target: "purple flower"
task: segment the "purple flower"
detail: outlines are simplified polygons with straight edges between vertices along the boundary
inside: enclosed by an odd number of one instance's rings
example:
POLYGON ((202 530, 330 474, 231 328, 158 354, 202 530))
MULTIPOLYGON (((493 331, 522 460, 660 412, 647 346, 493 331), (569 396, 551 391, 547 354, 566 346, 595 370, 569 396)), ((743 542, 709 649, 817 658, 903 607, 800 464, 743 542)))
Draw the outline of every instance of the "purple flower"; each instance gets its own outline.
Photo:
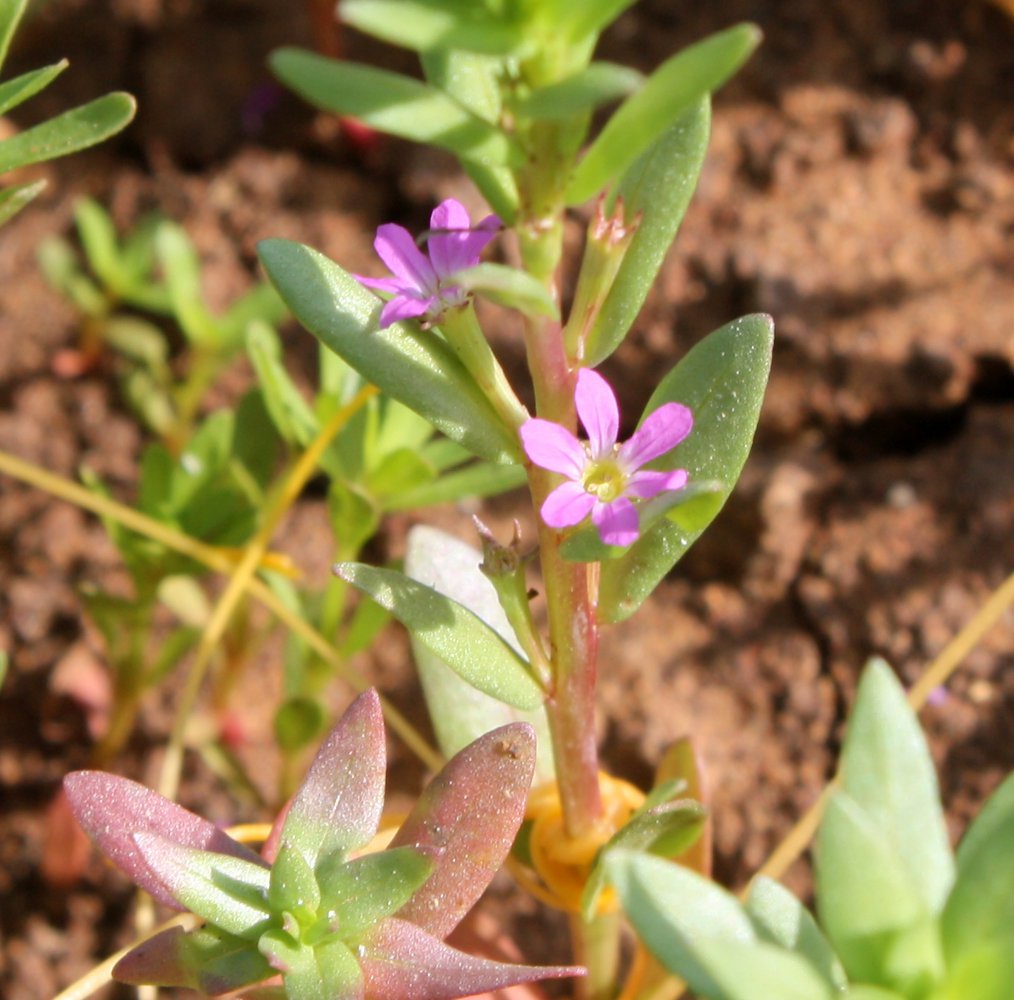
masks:
POLYGON ((468 295, 452 281, 455 273, 478 264, 480 253, 501 227, 500 218, 491 214, 473 227, 466 208, 455 199, 447 199, 433 210, 430 222, 433 233, 428 240, 429 256, 421 252, 408 230, 398 224, 388 223, 378 227, 374 245, 379 256, 390 269, 394 277, 376 279, 355 275, 365 287, 394 294, 381 311, 380 325, 381 330, 403 319, 423 316, 434 320, 447 308, 463 304, 468 295))
POLYGON ((565 476, 568 480, 551 492, 541 507, 541 517, 550 528, 561 529, 577 525, 590 514, 604 544, 627 547, 639 537, 639 515, 631 499, 650 499, 663 492, 683 489, 688 479, 687 470, 659 471, 641 470, 642 466, 672 449, 686 438, 694 424, 690 409, 678 403, 666 403, 651 413, 628 441, 618 446, 619 415, 616 397, 608 383, 593 370, 583 368, 578 375, 575 396, 576 412, 589 438, 584 444, 563 426, 537 417, 520 426, 521 443, 534 464, 565 476))

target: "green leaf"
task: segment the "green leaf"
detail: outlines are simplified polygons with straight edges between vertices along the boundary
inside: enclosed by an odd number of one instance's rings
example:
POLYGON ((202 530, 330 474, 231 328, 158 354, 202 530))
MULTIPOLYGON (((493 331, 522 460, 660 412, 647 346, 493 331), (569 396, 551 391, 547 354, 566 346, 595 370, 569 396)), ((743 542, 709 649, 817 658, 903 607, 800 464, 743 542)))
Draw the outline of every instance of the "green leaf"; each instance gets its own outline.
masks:
MULTIPOLYGON (((486 121, 496 123, 500 120, 502 105, 498 75, 502 65, 499 60, 470 52, 435 50, 421 54, 421 62, 428 82, 486 121)), ((516 217, 519 201, 516 182, 513 174, 507 167, 484 164, 474 160, 463 160, 462 166, 493 209, 506 225, 511 225, 516 217)))
POLYGON ((586 35, 597 34, 604 28, 611 24, 628 8, 637 0, 584 0, 580 3, 575 3, 571 0, 542 0, 539 7, 545 10, 547 19, 575 39, 583 39, 586 35))
POLYGON ((798 954, 815 969, 829 986, 836 990, 845 990, 848 980, 836 955, 811 914, 790 892, 774 880, 761 876, 752 881, 745 908, 759 938, 798 954))
POLYGON ((401 448, 387 454, 378 464, 368 471, 364 479, 364 488, 373 496, 377 498, 380 506, 387 510, 386 498, 391 497, 396 501, 403 489, 413 489, 433 481, 436 471, 412 448, 401 448))
POLYGON ((305 748, 317 740, 324 729, 327 721, 326 709, 315 699, 297 695, 287 699, 279 706, 274 719, 274 734, 280 749, 288 753, 294 753, 305 748))
POLYGON ((543 284, 527 272, 501 264, 485 262, 455 273, 454 283, 467 291, 476 293, 492 301, 530 316, 541 316, 558 320, 559 312, 557 303, 543 284))
POLYGON ((255 286, 235 300, 217 321, 224 346, 230 349, 240 346, 248 328, 254 321, 269 325, 280 323, 288 316, 288 311, 275 289, 268 284, 262 283, 255 286))
POLYGON ((210 926, 204 926, 188 932, 176 926, 162 932, 138 944, 115 965, 112 974, 117 982, 139 985, 158 983, 165 986, 184 987, 210 995, 217 995, 235 990, 268 978, 273 972, 253 943, 210 926))
POLYGON ((295 916, 300 925, 307 925, 315 916, 321 901, 321 893, 316 876, 301 851, 282 841, 271 869, 267 901, 271 909, 276 914, 287 912, 295 916))
POLYGON ((677 864, 634 852, 618 849, 610 853, 606 861, 607 877, 616 888, 628 917, 644 944, 666 968, 685 979, 692 989, 711 1000, 719 1000, 726 996, 715 976, 708 956, 701 956, 697 949, 699 942, 710 939, 724 945, 732 943, 753 943, 756 939, 751 924, 737 900, 714 883, 677 864))
POLYGON ((282 363, 281 345, 276 333, 267 323, 255 322, 249 326, 246 337, 246 350, 262 390, 264 403, 274 425, 283 439, 291 445, 305 448, 314 440, 319 430, 319 424, 310 406, 291 380, 282 363))
MULTIPOLYGON (((841 1000, 907 1000, 902 994, 877 986, 863 985, 851 985, 841 996, 841 1000)), ((962 995, 960 1000, 972 1000, 971 996, 962 995)), ((934 993, 934 1000, 943 1000, 938 997, 934 993)))
POLYGON ((351 556, 358 553, 369 538, 375 534, 379 526, 380 516, 377 507, 359 492, 340 482, 333 481, 328 492, 328 509, 338 544, 338 552, 344 556, 351 556))
POLYGON ((107 285, 117 289, 120 284, 119 248, 116 231, 111 218, 97 202, 88 198, 81 198, 75 203, 74 210, 75 223, 88 263, 96 275, 107 285))
POLYGON ((720 992, 714 994, 715 1000, 757 1000, 761 998, 776 998, 780 1000, 831 1000, 839 997, 802 958, 795 954, 764 943, 748 944, 732 941, 715 942, 706 939, 696 943, 697 957, 708 966, 719 986, 720 992))
POLYGON ((928 915, 940 914, 954 879, 954 863, 949 844, 934 767, 924 735, 893 671, 882 659, 872 658, 863 673, 847 730, 842 755, 843 789, 880 831, 889 847, 907 869, 912 883, 917 887, 928 915))
POLYGON ((429 463, 440 472, 445 472, 465 464, 473 458, 471 453, 455 442, 441 436, 432 436, 421 449, 421 452, 429 463))
POLYGON ((153 833, 139 832, 134 834, 134 840, 145 861, 165 884, 171 894, 180 904, 224 931, 249 940, 256 940, 268 926, 269 918, 266 899, 270 877, 270 869, 240 858, 182 845, 153 833))
MULTIPOLYGON (((1014 948, 1008 938, 969 944, 969 948, 948 961, 946 980, 937 991, 932 994, 932 1000, 1010 1000, 1011 986, 1014 981, 1014 948)), ((881 1000, 871 996, 868 1000, 881 1000)), ((895 1000, 893 995, 885 1000, 895 1000)))
POLYGON ((70 154, 98 143, 123 129, 135 115, 136 103, 130 95, 120 92, 110 94, 64 113, 55 118, 20 133, 0 143, 0 173, 27 165, 45 161, 70 154))
POLYGON ((196 645, 203 630, 193 627, 185 626, 173 630, 160 644, 157 653, 149 666, 144 678, 144 687, 153 687, 166 678, 179 663, 196 645))
POLYGON ((1014 775, 1010 775, 990 798, 967 832, 958 849, 958 876, 944 911, 942 922, 945 950, 949 961, 973 952, 982 942, 996 941, 1014 953, 1014 813, 1014 775))
POLYGON ((599 897, 606 880, 606 858, 611 851, 621 848, 666 858, 674 858, 693 845, 700 835, 707 818, 707 811, 700 803, 684 800, 654 802, 658 795, 652 795, 650 807, 641 809, 603 846, 592 868, 581 897, 582 917, 590 922, 594 916, 599 897))
POLYGON ((357 606, 342 639, 339 650, 344 659, 348 659, 369 646, 380 632, 390 622, 392 615, 373 600, 364 599, 357 606))
POLYGON ((235 415, 228 410, 220 410, 211 414, 199 427, 178 460, 174 461, 171 485, 167 492, 171 511, 180 512, 192 504, 199 491, 211 485, 226 465, 230 454, 235 427, 235 415))
POLYGON ((0 5, 0 66, 2 66, 7 54, 11 40, 23 15, 27 5, 27 0, 4 0, 0 5))
POLYGON ((0 191, 0 225, 6 223, 40 193, 46 184, 45 179, 9 187, 0 191))
POLYGON ((57 237, 48 237, 41 241, 36 252, 37 259, 45 279, 50 286, 69 299, 77 309, 89 316, 103 317, 108 310, 103 292, 82 273, 78 257, 67 241, 57 237))
MULTIPOLYGON (((675 785, 680 794, 702 803, 706 808, 709 803, 709 795, 704 776, 701 755, 696 751, 691 737, 682 737, 669 746, 658 761, 652 790, 647 799, 652 799, 661 788, 675 785)), ((706 877, 711 876, 712 864, 712 824, 706 822, 699 836, 689 850, 681 854, 678 859, 680 863, 706 877)))
POLYGON ((283 930, 273 930, 264 934, 258 942, 258 948, 275 969, 282 971, 285 997, 289 1000, 320 1000, 325 997, 339 999, 363 996, 362 972, 355 957, 343 942, 333 939, 313 948, 298 942, 283 930))
POLYGON ((421 52, 437 49, 466 51, 499 55, 518 55, 526 46, 522 23, 496 19, 487 5, 480 3, 461 4, 459 0, 342 0, 340 11, 342 21, 364 32, 389 43, 421 52))
POLYGON ((496 632, 465 607, 401 573, 357 563, 340 563, 334 568, 337 575, 371 596, 409 629, 414 640, 438 656, 452 669, 476 688, 517 708, 531 711, 541 706, 545 696, 525 662, 496 632))
POLYGON ((607 62, 595 62, 566 79, 554 84, 534 90, 516 103, 514 110, 518 119, 551 120, 561 121, 591 112, 599 106, 633 93, 644 83, 644 75, 631 68, 607 62))
POLYGON ((760 41, 760 30, 751 24, 741 24, 711 36, 671 57, 651 75, 641 90, 627 100, 609 120, 576 168, 567 189, 567 204, 579 204, 594 196, 620 176, 686 111, 720 86, 739 69, 760 41))
POLYGON ((680 116, 676 121, 623 175, 614 196, 623 197, 624 220, 630 225, 639 217, 640 221, 604 303, 585 341, 585 363, 593 367, 599 365, 625 338, 654 282, 662 262, 674 239, 697 184, 705 158, 710 130, 710 101, 705 96, 680 116))
POLYGON ((247 483, 251 504, 258 506, 265 502, 264 497, 276 471, 276 463, 280 442, 280 437, 268 413, 262 392, 258 389, 251 389, 242 396, 236 408, 236 417, 231 447, 232 462, 230 466, 231 473, 238 478, 243 478, 246 473, 253 482, 247 483), (244 474, 238 474, 237 465, 244 470, 244 474))
POLYGON ((131 368, 122 375, 121 386, 124 397, 140 418, 147 426, 158 434, 167 434, 173 426, 175 415, 173 403, 165 387, 149 370, 141 368, 131 368))
POLYGON ((894 938, 927 918, 925 903, 907 868, 884 833, 859 805, 847 793, 838 791, 829 801, 817 838, 816 859, 817 902, 820 921, 852 980, 884 982, 887 953, 894 938))
POLYGON ((412 847, 398 847, 364 855, 347 863, 336 859, 322 863, 318 872, 322 895, 321 910, 335 912, 335 923, 343 941, 354 943, 381 920, 394 914, 406 904, 432 873, 434 863, 412 847))
POLYGON ((126 358, 142 366, 161 381, 169 382, 170 374, 168 368, 169 346, 163 332, 155 325, 132 315, 112 315, 103 328, 103 337, 107 343, 126 358))
POLYGON ((524 468, 519 465, 494 465, 484 462, 476 462, 463 469, 443 475, 432 481, 404 491, 383 500, 384 510, 389 512, 416 509, 460 500, 469 497, 483 497, 494 496, 523 485, 527 478, 524 468))
POLYGON ((69 61, 63 58, 59 63, 25 73, 0 85, 0 114, 5 114, 10 110, 19 105, 43 89, 67 68, 69 61))
POLYGON ((450 349, 437 336, 412 329, 410 325, 396 324, 384 330, 375 329, 380 301, 331 260, 308 248, 288 241, 274 240, 259 244, 260 257, 273 283, 298 319, 314 335, 388 395, 410 407, 451 438, 493 462, 520 462, 520 451, 516 435, 508 429, 450 349))
POLYGON ((521 154, 515 143, 497 126, 473 114, 444 93, 419 81, 381 69, 328 59, 313 53, 292 48, 283 48, 272 54, 268 62, 278 78, 315 106, 338 114, 354 116, 373 128, 407 139, 447 149, 461 157, 493 166, 521 163, 521 154))
POLYGON ((394 452, 406 448, 419 451, 435 435, 431 424, 414 411, 387 396, 370 402, 380 411, 376 435, 370 444, 369 449, 371 458, 375 456, 381 459, 394 452))
MULTIPOLYGON (((751 315, 723 326, 694 347, 662 381, 646 406, 645 416, 667 401, 681 402, 693 411, 694 427, 689 437, 664 460, 668 468, 687 468, 691 482, 712 481, 722 483, 722 504, 732 491, 748 455, 758 419, 770 365, 773 336, 772 320, 766 315, 751 315)), ((602 622, 619 622, 632 614, 700 535, 706 525, 701 518, 692 531, 664 519, 643 535, 622 557, 602 564, 599 610, 602 622)), ((710 514, 716 515, 721 503, 710 514)))
MULTIPOLYGON (((430 716, 440 748, 446 756, 451 757, 485 733, 512 722, 529 722, 536 730, 536 783, 548 782, 555 777, 552 747, 545 712, 540 708, 530 712, 522 712, 468 683, 439 655, 411 634, 412 649, 430 716)), ((480 571, 481 553, 460 540, 429 526, 416 526, 409 532, 405 562, 406 573, 469 610, 520 654, 520 648, 491 582, 480 571)))
POLYGON ((155 239, 156 252, 163 271, 173 315, 190 342, 215 349, 219 347, 220 336, 214 319, 204 303, 201 279, 201 264, 194 245, 183 228, 172 222, 165 221, 159 224, 155 239))

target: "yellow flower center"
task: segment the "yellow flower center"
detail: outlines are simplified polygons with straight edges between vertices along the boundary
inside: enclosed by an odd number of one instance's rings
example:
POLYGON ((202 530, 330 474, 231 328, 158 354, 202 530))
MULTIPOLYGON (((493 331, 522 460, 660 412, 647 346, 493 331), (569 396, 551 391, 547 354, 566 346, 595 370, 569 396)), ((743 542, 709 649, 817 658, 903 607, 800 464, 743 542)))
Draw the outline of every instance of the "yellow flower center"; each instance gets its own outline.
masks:
POLYGON ((627 477, 617 462, 610 458, 591 460, 583 473, 581 483, 586 492, 594 495, 602 502, 608 504, 623 495, 627 477))

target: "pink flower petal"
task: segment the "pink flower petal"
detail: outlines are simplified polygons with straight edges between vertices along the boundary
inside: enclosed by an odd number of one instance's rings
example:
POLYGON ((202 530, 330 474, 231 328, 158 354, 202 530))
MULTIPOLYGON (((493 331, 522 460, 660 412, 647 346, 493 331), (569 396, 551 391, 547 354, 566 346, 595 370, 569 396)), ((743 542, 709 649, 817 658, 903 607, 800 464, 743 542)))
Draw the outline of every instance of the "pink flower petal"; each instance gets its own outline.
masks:
POLYGON ((688 436, 693 426, 692 413, 687 407, 677 403, 666 403, 650 414, 631 438, 620 447, 618 455, 619 462, 631 472, 671 450, 688 436))
POLYGON ((589 437, 590 449, 593 458, 600 458, 610 454, 616 443, 619 426, 619 414, 615 394, 604 378, 592 369, 583 369, 578 373, 575 395, 575 401, 577 413, 589 437))
POLYGON ((403 226, 387 223, 378 228, 374 244, 375 250, 397 279, 402 279, 407 285, 425 293, 431 294, 436 291, 437 277, 429 260, 417 247, 410 233, 403 226))
POLYGON ((360 964, 364 975, 366 1000, 450 1000, 496 989, 512 984, 550 978, 583 975, 584 969, 572 967, 537 967, 496 962, 460 952, 412 924, 394 917, 381 922, 375 932, 360 949, 360 964))
POLYGON ((431 214, 430 224, 433 231, 426 243, 431 261, 438 278, 443 279, 462 266, 459 261, 461 243, 471 226, 471 221, 465 207, 455 199, 447 199, 438 205, 431 214))
POLYGON ((530 460, 538 466, 566 476, 570 479, 580 479, 587 462, 587 455, 583 447, 574 435, 559 424, 539 418, 532 418, 524 423, 519 430, 524 449, 530 460))
POLYGON ((551 492, 542 505, 540 512, 543 521, 550 527, 558 530, 576 525, 585 519, 597 503, 597 498, 586 491, 580 483, 568 481, 551 492))
POLYGON ((481 252, 497 233, 501 225, 500 219, 494 215, 488 216, 474 227, 464 206, 454 199, 448 199, 436 207, 431 216, 431 228, 438 231, 427 241, 430 258, 439 278, 444 279, 458 271, 473 266, 478 262, 481 252))
POLYGON ((623 496, 608 504, 597 503, 592 512, 592 520, 598 529, 601 541, 606 545, 625 546, 633 544, 639 536, 639 520, 637 510, 629 500, 623 496))
POLYGON ((486 246, 498 233, 502 224, 498 216, 494 215, 489 215, 469 231, 464 234, 461 240, 455 247, 455 259, 452 265, 452 272, 473 266, 478 263, 481 252, 486 246))
POLYGON ((368 288, 394 294, 401 294, 405 292, 406 288, 406 282, 401 279, 395 278, 372 278, 365 276, 353 274, 353 277, 361 284, 368 288))
POLYGON ((636 472, 628 478, 625 493, 643 499, 650 499, 663 492, 680 490, 685 486, 688 479, 687 470, 678 469, 666 472, 644 470, 636 472))
POLYGON ((418 317, 425 314, 435 307, 439 300, 438 296, 432 296, 426 299, 413 297, 407 294, 399 294, 385 304, 381 312, 379 324, 379 329, 385 329, 395 323, 405 319, 418 317))

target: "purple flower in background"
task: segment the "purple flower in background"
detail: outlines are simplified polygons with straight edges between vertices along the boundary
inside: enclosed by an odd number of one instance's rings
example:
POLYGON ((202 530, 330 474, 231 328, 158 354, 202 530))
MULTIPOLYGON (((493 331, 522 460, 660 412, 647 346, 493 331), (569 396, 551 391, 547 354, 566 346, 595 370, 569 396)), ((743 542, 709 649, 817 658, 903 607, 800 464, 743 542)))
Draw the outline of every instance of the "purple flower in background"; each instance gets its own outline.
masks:
POLYGON ((631 499, 650 499, 663 492, 683 489, 689 476, 685 470, 659 471, 641 470, 642 466, 674 448, 688 436, 694 423, 690 409, 678 403, 666 403, 651 413, 628 441, 618 446, 619 415, 616 397, 608 383, 592 369, 582 369, 578 375, 575 396, 576 412, 590 440, 583 443, 561 425, 539 418, 530 419, 519 428, 526 455, 538 466, 565 476, 568 480, 551 492, 541 507, 541 517, 550 528, 561 529, 579 524, 590 514, 604 545, 630 546, 639 536, 639 514, 631 499))
POLYGON ((501 223, 497 215, 489 215, 473 227, 466 208, 455 199, 447 199, 433 210, 430 222, 433 233, 428 240, 428 256, 419 249, 410 233, 400 225, 389 223, 378 227, 374 245, 379 256, 390 269, 394 277, 376 279, 355 275, 365 287, 394 294, 381 311, 380 325, 381 330, 403 319, 423 316, 435 320, 446 308, 461 305, 466 299, 466 293, 452 282, 456 272, 477 265, 481 252, 499 230, 501 223))

